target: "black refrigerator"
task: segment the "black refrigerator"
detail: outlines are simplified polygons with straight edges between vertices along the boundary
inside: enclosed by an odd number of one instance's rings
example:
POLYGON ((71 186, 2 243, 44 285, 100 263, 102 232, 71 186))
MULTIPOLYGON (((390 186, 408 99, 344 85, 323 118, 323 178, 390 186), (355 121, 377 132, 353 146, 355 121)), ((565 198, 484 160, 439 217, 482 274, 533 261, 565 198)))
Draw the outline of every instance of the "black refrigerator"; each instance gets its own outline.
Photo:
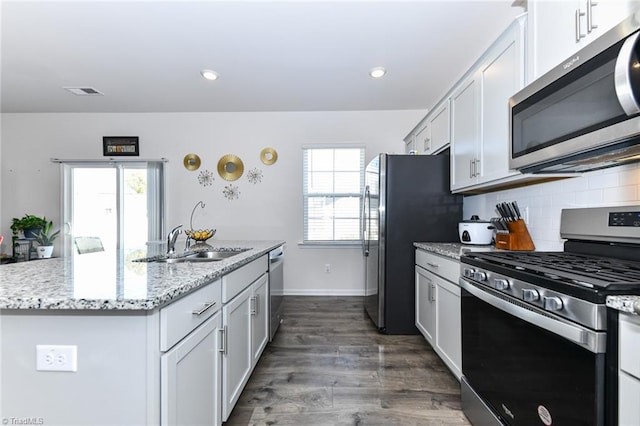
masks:
POLYGON ((450 194, 450 155, 404 155, 380 154, 367 165, 365 172, 365 187, 363 197, 362 226, 363 244, 362 248, 365 266, 365 292, 364 301, 365 309, 380 332, 390 334, 419 334, 415 324, 415 251, 414 242, 459 242, 457 226, 462 219, 462 196, 450 194))

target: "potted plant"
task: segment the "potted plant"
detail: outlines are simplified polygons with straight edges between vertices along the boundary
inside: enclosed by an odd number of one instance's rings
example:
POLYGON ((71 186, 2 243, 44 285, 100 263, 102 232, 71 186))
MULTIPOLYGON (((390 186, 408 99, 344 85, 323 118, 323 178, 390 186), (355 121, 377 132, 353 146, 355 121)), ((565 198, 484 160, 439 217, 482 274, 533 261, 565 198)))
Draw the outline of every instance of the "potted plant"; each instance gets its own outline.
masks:
POLYGON ((14 237, 18 237, 18 232, 21 231, 24 233, 25 238, 35 238, 35 235, 47 225, 46 217, 41 217, 29 214, 25 214, 21 219, 13 218, 10 228, 11 228, 14 237))
POLYGON ((37 247, 38 257, 41 258, 47 258, 51 257, 53 250, 53 243, 60 233, 60 230, 52 232, 53 225, 52 221, 50 221, 45 223, 45 224, 42 228, 35 236, 36 242, 40 245, 37 247))

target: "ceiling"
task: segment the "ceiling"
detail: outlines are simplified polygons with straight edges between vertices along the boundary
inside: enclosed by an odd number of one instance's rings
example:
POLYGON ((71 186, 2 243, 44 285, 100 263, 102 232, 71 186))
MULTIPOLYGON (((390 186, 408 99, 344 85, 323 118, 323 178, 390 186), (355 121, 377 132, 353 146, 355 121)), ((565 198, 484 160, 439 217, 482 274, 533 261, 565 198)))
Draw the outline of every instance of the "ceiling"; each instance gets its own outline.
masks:
POLYGON ((1 112, 161 112, 324 111, 426 109, 434 104, 523 9, 512 5, 513 0, 437 1, 307 1, 303 0, 263 1, 43 1, 1 0, 1 112), (93 87, 105 96, 76 96, 62 88, 69 87, 93 87), (373 79, 367 73, 374 66, 383 66, 389 71, 383 79, 373 79), (200 70, 214 69, 221 78, 208 82, 200 76, 200 70))

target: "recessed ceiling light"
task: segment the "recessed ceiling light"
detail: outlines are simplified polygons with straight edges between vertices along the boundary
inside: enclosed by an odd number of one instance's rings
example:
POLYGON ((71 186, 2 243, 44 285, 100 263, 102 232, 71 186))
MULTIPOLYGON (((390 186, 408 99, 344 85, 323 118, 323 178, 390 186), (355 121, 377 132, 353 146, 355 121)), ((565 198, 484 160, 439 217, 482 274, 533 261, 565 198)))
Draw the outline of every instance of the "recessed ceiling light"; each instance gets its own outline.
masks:
POLYGON ((208 80, 216 80, 219 76, 215 71, 207 69, 205 69, 201 71, 201 73, 202 77, 208 80))
POLYGON ((386 73, 386 69, 383 67, 373 67, 369 72, 370 76, 374 78, 379 78, 383 77, 386 73))

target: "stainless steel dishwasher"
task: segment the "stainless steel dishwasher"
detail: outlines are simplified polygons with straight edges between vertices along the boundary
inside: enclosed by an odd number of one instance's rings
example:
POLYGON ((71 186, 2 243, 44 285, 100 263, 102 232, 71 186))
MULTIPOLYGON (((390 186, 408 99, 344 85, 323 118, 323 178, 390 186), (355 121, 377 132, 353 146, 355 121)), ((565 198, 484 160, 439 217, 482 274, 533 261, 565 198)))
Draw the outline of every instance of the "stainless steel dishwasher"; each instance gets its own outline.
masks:
POLYGON ((281 246, 269 252, 269 287, 270 299, 269 303, 270 315, 270 337, 269 341, 272 341, 275 334, 280 324, 283 320, 283 282, 284 246, 281 246))

